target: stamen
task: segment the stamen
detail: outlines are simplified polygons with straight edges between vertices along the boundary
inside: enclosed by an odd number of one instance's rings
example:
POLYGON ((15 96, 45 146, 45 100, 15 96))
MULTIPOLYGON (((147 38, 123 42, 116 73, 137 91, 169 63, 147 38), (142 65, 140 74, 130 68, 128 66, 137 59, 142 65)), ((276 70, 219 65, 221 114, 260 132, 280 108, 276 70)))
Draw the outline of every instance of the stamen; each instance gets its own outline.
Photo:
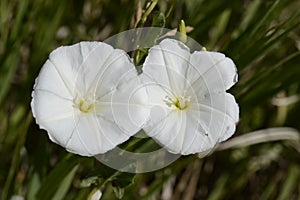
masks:
POLYGON ((172 107, 172 106, 174 103, 172 99, 170 97, 166 96, 165 95, 165 100, 163 100, 166 104, 168 107, 172 107))
POLYGON ((76 98, 75 103, 75 107, 79 109, 82 113, 87 113, 91 112, 95 105, 94 103, 86 99, 82 98, 76 98))
POLYGON ((171 97, 166 96, 164 102, 168 105, 166 106, 172 107, 173 105, 176 109, 181 110, 183 110, 187 108, 189 105, 190 100, 190 96, 186 97, 176 97, 175 99, 169 98, 171 97))

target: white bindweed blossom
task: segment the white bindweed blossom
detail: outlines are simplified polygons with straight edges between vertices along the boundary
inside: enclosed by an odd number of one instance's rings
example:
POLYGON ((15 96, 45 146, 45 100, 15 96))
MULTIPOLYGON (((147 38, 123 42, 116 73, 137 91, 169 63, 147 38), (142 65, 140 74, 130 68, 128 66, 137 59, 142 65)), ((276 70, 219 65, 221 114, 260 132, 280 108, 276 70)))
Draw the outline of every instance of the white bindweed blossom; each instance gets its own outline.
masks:
POLYGON ((158 45, 151 48, 143 66, 143 73, 141 77, 149 97, 149 104, 151 107, 150 117, 144 128, 145 132, 172 153, 185 155, 200 152, 206 151, 214 147, 217 143, 225 140, 232 136, 235 131, 239 116, 239 108, 233 96, 226 91, 237 82, 237 70, 232 60, 221 53, 205 51, 196 51, 190 54, 190 49, 182 42, 172 39, 165 39, 158 45))
POLYGON ((143 104, 147 101, 147 96, 141 84, 134 66, 125 52, 102 42, 82 42, 74 45, 59 47, 50 54, 49 58, 43 66, 35 82, 31 105, 33 114, 40 128, 47 130, 50 139, 54 142, 64 147, 69 151, 84 156, 92 156, 102 153, 107 152, 126 140, 137 132, 145 122, 148 116, 148 111, 143 104))

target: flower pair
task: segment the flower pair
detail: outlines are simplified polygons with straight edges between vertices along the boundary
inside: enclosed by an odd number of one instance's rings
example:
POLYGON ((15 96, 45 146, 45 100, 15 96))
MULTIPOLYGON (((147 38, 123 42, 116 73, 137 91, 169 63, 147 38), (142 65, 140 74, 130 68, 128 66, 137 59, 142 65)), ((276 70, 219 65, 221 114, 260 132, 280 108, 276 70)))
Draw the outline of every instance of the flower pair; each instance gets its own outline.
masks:
POLYGON ((86 156, 93 156, 110 150, 127 140, 143 127, 145 133, 154 139, 171 153, 189 154, 204 151, 212 148, 215 144, 228 138, 234 133, 239 113, 239 109, 233 96, 226 92, 237 80, 236 68, 232 60, 217 52, 197 51, 191 53, 188 47, 180 41, 169 39, 165 39, 158 45, 152 47, 143 65, 143 73, 139 75, 127 54, 123 51, 101 42, 83 42, 70 46, 61 47, 53 51, 42 68, 34 86, 31 105, 34 117, 41 128, 47 130, 50 140, 64 147, 71 152, 86 156))

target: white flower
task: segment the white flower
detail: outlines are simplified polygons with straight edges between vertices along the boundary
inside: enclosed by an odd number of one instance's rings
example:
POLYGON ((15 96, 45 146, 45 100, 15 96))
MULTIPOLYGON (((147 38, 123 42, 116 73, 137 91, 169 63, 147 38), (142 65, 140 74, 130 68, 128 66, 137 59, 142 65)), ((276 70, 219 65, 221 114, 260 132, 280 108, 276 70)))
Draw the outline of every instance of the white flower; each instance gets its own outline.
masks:
POLYGON ((226 92, 237 80, 237 71, 235 66, 231 59, 218 52, 196 51, 191 54, 189 49, 186 45, 179 41, 171 39, 165 39, 158 45, 151 48, 144 64, 141 77, 145 85, 149 98, 149 103, 152 107, 149 120, 144 128, 145 132, 172 153, 179 153, 184 155, 208 150, 214 147, 217 143, 228 139, 235 131, 236 124, 239 118, 239 108, 233 96, 226 92))
POLYGON ((140 82, 134 66, 125 52, 121 50, 114 49, 109 45, 99 42, 82 42, 71 46, 61 47, 53 51, 44 65, 36 81, 32 95, 32 100, 31 105, 33 114, 39 126, 47 131, 50 139, 54 142, 64 147, 69 151, 78 154, 86 156, 91 156, 108 151, 117 145, 125 141, 139 130, 148 117, 148 110, 142 106, 146 100, 145 90, 140 86, 140 82))

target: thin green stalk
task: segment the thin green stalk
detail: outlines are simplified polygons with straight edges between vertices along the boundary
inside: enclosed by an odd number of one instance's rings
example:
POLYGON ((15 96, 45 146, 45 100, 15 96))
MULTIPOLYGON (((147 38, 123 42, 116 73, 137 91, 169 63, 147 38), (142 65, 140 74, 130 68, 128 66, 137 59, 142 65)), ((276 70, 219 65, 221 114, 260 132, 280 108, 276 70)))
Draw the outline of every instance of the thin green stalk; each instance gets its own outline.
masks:
POLYGON ((150 14, 157 4, 158 0, 152 0, 152 1, 150 5, 146 10, 142 16, 141 19, 142 24, 144 24, 146 21, 149 14, 150 14))

